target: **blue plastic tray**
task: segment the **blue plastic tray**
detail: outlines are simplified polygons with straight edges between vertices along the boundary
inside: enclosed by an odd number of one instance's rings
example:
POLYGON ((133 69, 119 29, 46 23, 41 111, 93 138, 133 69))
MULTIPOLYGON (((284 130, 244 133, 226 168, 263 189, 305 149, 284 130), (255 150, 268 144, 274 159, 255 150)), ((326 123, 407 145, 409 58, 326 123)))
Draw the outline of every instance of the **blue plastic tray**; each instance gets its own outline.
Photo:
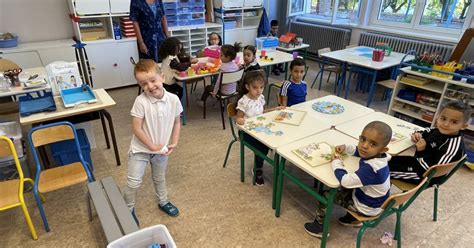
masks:
POLYGON ((373 48, 363 47, 359 47, 361 48, 356 48, 355 50, 362 53, 369 53, 370 51, 370 54, 373 50, 373 48))
MULTIPOLYGON (((19 97, 19 111, 21 116, 28 116, 32 114, 47 111, 55 111, 56 107, 53 96, 51 92, 45 92, 44 91, 43 96, 34 97, 29 93, 25 96, 23 96, 19 97)), ((38 94, 40 94, 39 91, 38 94)))
POLYGON ((91 88, 87 85, 83 85, 83 87, 70 88, 68 89, 61 90, 60 94, 65 107, 67 108, 69 107, 73 107, 76 105, 83 103, 90 103, 97 102, 97 99, 94 94, 91 88))

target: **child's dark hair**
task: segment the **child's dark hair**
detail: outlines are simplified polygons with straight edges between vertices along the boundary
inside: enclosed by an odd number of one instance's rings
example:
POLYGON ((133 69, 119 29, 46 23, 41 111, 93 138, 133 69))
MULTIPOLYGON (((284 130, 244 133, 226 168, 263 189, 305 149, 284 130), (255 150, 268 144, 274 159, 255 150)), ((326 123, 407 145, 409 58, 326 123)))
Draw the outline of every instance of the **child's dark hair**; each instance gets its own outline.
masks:
POLYGON ((392 136, 392 130, 390 126, 383 122, 379 121, 375 121, 371 122, 364 127, 364 130, 369 129, 375 129, 380 134, 378 135, 382 135, 383 144, 383 147, 385 147, 390 143, 392 136))
POLYGON ((180 46, 181 42, 175 37, 169 37, 163 41, 159 49, 158 54, 161 59, 164 59, 170 55, 175 56, 173 55, 177 55, 182 51, 178 51, 178 54, 176 54, 176 48, 180 46))
POLYGON ((208 40, 208 44, 209 46, 212 45, 209 40, 211 36, 213 35, 217 35, 217 36, 219 40, 219 41, 218 45, 221 46, 222 46, 222 40, 221 36, 217 33, 215 32, 213 32, 209 34, 208 37, 209 38, 208 40))
POLYGON ((255 58, 256 54, 256 50, 257 51, 255 46, 251 45, 246 45, 248 46, 245 46, 243 50, 246 51, 244 50, 248 50, 252 52, 255 58))
POLYGON ((306 65, 305 61, 301 58, 297 58, 293 60, 290 64, 290 70, 292 70, 294 66, 306 66, 306 65))
POLYGON ((466 124, 468 122, 471 116, 471 108, 468 103, 464 101, 459 100, 457 101, 448 101, 443 103, 440 111, 442 111, 447 108, 450 109, 461 112, 463 113, 464 121, 466 124))
POLYGON ((270 26, 274 27, 272 26, 278 26, 279 24, 278 20, 272 20, 270 24, 270 26))
POLYGON ((221 49, 221 53, 225 56, 230 58, 230 60, 234 60, 236 57, 238 52, 240 52, 241 48, 241 43, 239 42, 235 42, 234 45, 231 45, 227 44, 222 46, 221 49))
POLYGON ((259 81, 265 84, 265 80, 266 76, 264 71, 260 69, 261 70, 257 70, 246 72, 239 85, 238 93, 239 93, 237 100, 238 100, 249 92, 245 86, 253 83, 259 81))

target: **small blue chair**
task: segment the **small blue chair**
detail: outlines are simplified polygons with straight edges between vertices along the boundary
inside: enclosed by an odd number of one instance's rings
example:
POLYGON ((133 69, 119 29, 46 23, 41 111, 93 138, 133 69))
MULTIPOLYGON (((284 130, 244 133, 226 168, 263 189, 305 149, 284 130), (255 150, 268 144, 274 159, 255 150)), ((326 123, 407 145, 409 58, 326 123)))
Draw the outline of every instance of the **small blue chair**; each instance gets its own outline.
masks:
POLYGON ((43 207, 40 194, 42 194, 53 191, 87 181, 91 182, 95 181, 90 165, 84 160, 79 143, 74 125, 68 122, 58 122, 32 128, 28 135, 28 140, 33 156, 36 167, 36 174, 34 182, 34 194, 43 222, 46 231, 49 232, 50 230, 43 207), (43 170, 38 155, 37 148, 46 145, 65 140, 75 140, 76 151, 80 161, 65 165, 43 170))

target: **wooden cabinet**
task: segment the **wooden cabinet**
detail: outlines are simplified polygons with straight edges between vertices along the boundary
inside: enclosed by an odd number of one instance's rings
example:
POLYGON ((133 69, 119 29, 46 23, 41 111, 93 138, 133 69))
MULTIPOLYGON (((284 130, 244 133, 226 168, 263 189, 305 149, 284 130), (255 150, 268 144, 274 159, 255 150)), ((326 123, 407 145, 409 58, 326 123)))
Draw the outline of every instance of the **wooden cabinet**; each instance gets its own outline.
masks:
MULTIPOLYGON (((390 104, 388 114, 404 119, 410 122, 414 122, 422 126, 434 127, 436 118, 439 113, 443 102, 452 100, 465 99, 469 102, 470 106, 474 107, 474 85, 461 81, 456 81, 446 78, 442 78, 425 73, 413 71, 408 67, 401 69, 402 73, 398 76, 397 81, 390 104), (413 77, 418 77, 413 81, 413 77)), ((474 125, 469 125, 468 129, 474 132, 474 125)))

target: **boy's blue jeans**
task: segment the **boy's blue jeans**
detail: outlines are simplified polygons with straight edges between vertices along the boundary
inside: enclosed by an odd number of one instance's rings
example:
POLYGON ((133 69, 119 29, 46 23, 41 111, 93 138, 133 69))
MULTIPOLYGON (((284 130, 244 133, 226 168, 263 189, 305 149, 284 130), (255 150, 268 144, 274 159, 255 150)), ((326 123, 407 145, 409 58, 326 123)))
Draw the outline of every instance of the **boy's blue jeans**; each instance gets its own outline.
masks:
POLYGON ((141 185, 145 170, 146 166, 151 163, 152 178, 154 185, 155 189, 155 193, 158 199, 160 205, 164 205, 168 203, 166 186, 165 175, 166 170, 167 166, 168 156, 158 155, 160 154, 135 153, 129 152, 127 184, 124 190, 124 198, 130 210, 135 207, 135 202, 136 194, 137 190, 141 185))

